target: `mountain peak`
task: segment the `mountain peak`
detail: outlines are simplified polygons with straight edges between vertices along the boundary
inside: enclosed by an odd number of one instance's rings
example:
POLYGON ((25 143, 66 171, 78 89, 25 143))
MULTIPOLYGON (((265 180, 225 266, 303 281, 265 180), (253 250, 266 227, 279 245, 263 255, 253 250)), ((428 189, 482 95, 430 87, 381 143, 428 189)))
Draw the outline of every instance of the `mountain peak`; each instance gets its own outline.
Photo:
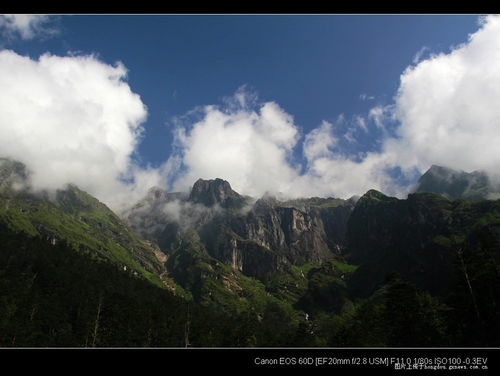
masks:
POLYGON ((471 200, 478 200, 485 199, 492 188, 487 174, 482 171, 475 171, 468 173, 463 171, 459 171, 446 167, 433 165, 420 177, 415 193, 429 192, 436 193, 452 198, 459 198, 471 200))
POLYGON ((466 174, 465 172, 452 169, 451 168, 437 165, 433 165, 421 176, 420 181, 425 176, 429 176, 436 177, 444 179, 448 179, 454 176, 466 174))
POLYGON ((223 206, 230 200, 241 196, 233 190, 228 182, 219 178, 208 180, 198 179, 193 186, 188 200, 197 203, 201 203, 207 206, 211 206, 218 204, 223 206))
POLYGON ((366 205, 370 206, 374 204, 377 204, 381 202, 398 201, 398 199, 394 197, 388 196, 383 193, 379 191, 374 189, 370 189, 362 196, 356 201, 356 206, 366 206, 366 205))
POLYGON ((371 189, 367 191, 362 197, 366 198, 379 200, 387 198, 388 196, 379 191, 374 189, 371 189))

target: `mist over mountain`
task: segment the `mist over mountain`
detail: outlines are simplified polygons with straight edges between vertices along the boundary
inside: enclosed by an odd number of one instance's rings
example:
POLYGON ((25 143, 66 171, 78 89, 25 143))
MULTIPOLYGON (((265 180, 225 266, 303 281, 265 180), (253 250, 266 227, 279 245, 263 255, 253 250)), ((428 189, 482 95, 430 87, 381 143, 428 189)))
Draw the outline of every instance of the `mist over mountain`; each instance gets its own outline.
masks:
POLYGON ((6 311, 0 324, 2 346, 96 346, 122 346, 129 343, 140 346, 338 346, 443 346, 498 345, 498 295, 500 288, 497 265, 500 260, 500 200, 482 200, 464 193, 483 190, 484 174, 461 174, 435 165, 420 179, 422 190, 440 190, 436 193, 415 192, 403 200, 374 190, 350 199, 312 197, 291 200, 269 194, 257 198, 241 195, 224 179, 197 180, 189 192, 169 192, 160 188, 152 188, 120 218, 104 204, 73 185, 54 191, 33 191, 29 184, 29 172, 22 163, 4 159, 0 166, 0 271, 0 283, 15 285, 15 289, 3 290, 1 298, 18 311, 17 317, 6 311), (49 320, 54 330, 46 330, 42 323, 54 315, 61 315, 62 305, 51 303, 54 299, 67 302, 65 310, 81 313, 63 318, 66 330, 49 320), (79 265, 91 278, 73 280, 67 262, 79 265), (56 295, 31 294, 29 289, 45 291, 48 278, 56 289, 56 295), (135 312, 140 304, 151 318, 141 324, 135 312), (128 339, 119 334, 125 324, 134 335, 128 339), (158 314, 154 313, 162 300, 171 302, 158 314), (120 312, 108 305, 121 306, 128 318, 118 318, 120 312), (31 327, 38 335, 34 337, 20 327, 31 327), (181 327, 189 324, 193 331, 182 334, 181 327), (33 284, 23 284, 20 275, 33 280, 33 284), (110 268, 100 282, 96 282, 104 268, 110 268), (47 256, 43 263, 38 249, 43 249, 47 256), (124 286, 119 294, 114 292, 118 285, 124 286), (79 290, 85 302, 74 295, 79 290), (413 332, 411 339, 403 333, 413 332), (146 292, 137 295, 136 288, 146 292))
POLYGON ((420 177, 415 192, 431 192, 441 194, 447 197, 454 198, 461 198, 475 201, 492 198, 492 199, 500 197, 500 191, 499 187, 494 185, 491 179, 485 171, 474 171, 469 173, 455 170, 445 167, 433 165, 427 172, 420 177))

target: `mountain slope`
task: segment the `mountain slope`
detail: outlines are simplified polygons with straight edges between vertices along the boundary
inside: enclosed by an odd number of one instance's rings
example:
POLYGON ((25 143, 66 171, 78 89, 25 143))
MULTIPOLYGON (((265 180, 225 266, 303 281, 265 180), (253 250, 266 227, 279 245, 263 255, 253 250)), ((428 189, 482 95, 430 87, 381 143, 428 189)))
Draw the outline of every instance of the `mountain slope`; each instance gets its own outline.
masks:
POLYGON ((16 232, 21 232, 31 236, 42 236, 50 240, 54 244, 63 240, 79 251, 111 261, 121 268, 140 275, 161 286, 160 276, 164 271, 164 266, 159 260, 161 253, 157 248, 143 241, 128 228, 124 222, 105 205, 93 197, 70 184, 66 189, 53 192, 39 192, 33 193, 29 188, 29 174, 23 165, 13 161, 3 160, 0 170, 0 223, 16 232))
MULTIPOLYGON (((39 236, 29 236, 0 225, 0 347, 75 347, 182 346, 184 342, 184 328, 186 317, 186 302, 168 291, 118 268, 111 263, 96 259, 77 251, 63 240, 54 244, 39 236)), ((196 314, 192 312, 193 321, 196 314)))
POLYGON ((351 345, 369 344, 378 346, 498 346, 500 335, 499 317, 500 283, 500 200, 472 202, 459 199, 450 200, 438 194, 426 193, 411 194, 404 200, 388 197, 377 191, 369 191, 358 202, 349 220, 347 259, 352 263, 360 265, 348 280, 348 295, 354 302, 354 312, 344 316, 342 333, 348 333, 349 338, 342 336, 335 339, 351 345))

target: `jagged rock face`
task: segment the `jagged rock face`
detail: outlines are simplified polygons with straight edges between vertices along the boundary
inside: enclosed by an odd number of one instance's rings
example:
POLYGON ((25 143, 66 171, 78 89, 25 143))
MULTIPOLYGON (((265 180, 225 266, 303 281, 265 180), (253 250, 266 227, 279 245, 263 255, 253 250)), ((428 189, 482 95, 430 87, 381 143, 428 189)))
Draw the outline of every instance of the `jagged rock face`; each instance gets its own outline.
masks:
POLYGON ((173 195, 161 190, 153 191, 128 214, 128 220, 134 230, 149 239, 158 243, 162 251, 169 254, 175 251, 182 244, 183 234, 190 229, 199 233, 201 243, 207 254, 245 274, 263 280, 269 279, 272 275, 290 265, 301 265, 307 262, 322 262, 330 259, 344 248, 347 219, 354 206, 352 201, 336 200, 334 204, 327 200, 321 200, 320 204, 331 204, 321 207, 316 200, 312 203, 305 202, 295 205, 286 204, 269 195, 265 195, 245 211, 241 209, 249 203, 250 199, 232 190, 229 183, 220 179, 208 180, 199 179, 194 185, 189 195, 179 196, 172 200, 173 195), (173 205, 177 205, 177 218, 167 211, 173 205))
POLYGON ((247 199, 232 190, 228 182, 220 179, 210 180, 199 179, 194 185, 190 193, 178 192, 170 192, 157 188, 152 188, 144 199, 140 201, 123 215, 133 230, 145 239, 157 242, 165 252, 170 252, 178 245, 183 233, 190 229, 196 229, 211 221, 217 215, 226 208, 238 208, 245 205, 247 199))
POLYGON ((487 199, 489 195, 495 191, 491 184, 489 177, 484 171, 476 171, 469 173, 463 172, 440 166, 433 165, 419 180, 415 193, 429 192, 440 194, 450 198, 459 198, 476 201, 478 200, 487 199))
POLYGON ((264 198, 257 201, 253 207, 246 215, 219 217, 217 221, 208 224, 201 232, 201 237, 206 244, 207 252, 222 261, 233 266, 247 275, 262 279, 269 277, 272 273, 286 269, 288 265, 301 265, 307 262, 314 262, 319 263, 332 259, 334 255, 343 249, 345 241, 345 230, 348 216, 354 205, 350 202, 334 207, 321 208, 315 207, 302 207, 303 211, 293 207, 282 207, 276 199, 264 198))
POLYGON ((263 247, 270 249, 279 254, 284 256, 290 263, 299 265, 309 261, 320 262, 332 257, 333 253, 329 248, 324 226, 320 216, 306 213, 294 208, 277 207, 275 208, 269 208, 265 212, 261 207, 259 212, 252 211, 245 218, 239 218, 233 222, 232 226, 235 232, 243 238, 251 240, 263 247))
POLYGON ((288 260, 282 256, 268 248, 262 246, 255 242, 239 238, 228 233, 221 236, 216 244, 207 245, 207 252, 218 260, 226 264, 248 276, 264 281, 270 280, 275 273, 282 270, 288 264, 288 260))
POLYGON ((303 212, 293 208, 278 208, 277 211, 280 217, 285 238, 285 243, 288 247, 291 261, 296 264, 302 264, 309 261, 320 262, 330 259, 333 255, 328 246, 327 239, 323 224, 320 217, 303 212))
MULTIPOLYGON (((332 252, 340 251, 344 247, 347 221, 354 205, 347 201, 344 205, 322 208, 305 206, 302 210, 292 207, 283 207, 276 205, 275 207, 260 205, 246 217, 246 228, 243 232, 247 237, 263 245, 275 249, 279 249, 292 257, 298 256, 307 261, 322 261, 330 257, 332 252)), ((300 261, 294 263, 300 264, 300 261)))
POLYGON ((240 196, 237 192, 233 191, 229 183, 221 179, 207 180, 199 179, 193 186, 188 200, 195 203, 200 203, 210 207, 218 204, 224 207, 228 205, 231 201, 239 198, 240 196))

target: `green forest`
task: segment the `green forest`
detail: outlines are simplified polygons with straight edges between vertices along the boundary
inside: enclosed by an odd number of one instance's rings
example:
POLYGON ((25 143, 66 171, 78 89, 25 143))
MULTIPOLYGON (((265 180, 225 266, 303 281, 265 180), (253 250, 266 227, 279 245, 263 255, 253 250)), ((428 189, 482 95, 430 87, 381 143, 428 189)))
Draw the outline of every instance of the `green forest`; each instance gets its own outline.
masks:
POLYGON ((388 275, 384 285, 368 298, 344 305, 341 313, 331 313, 331 307, 336 305, 335 299, 345 299, 334 279, 318 270, 312 273, 306 296, 295 307, 270 300, 262 306, 251 306, 241 312, 228 306, 223 309, 182 298, 141 278, 135 277, 107 262, 81 254, 62 242, 54 245, 43 239, 13 232, 2 225, 0 234, 2 241, 0 256, 0 346, 5 347, 238 347, 256 346, 305 347, 317 346, 340 347, 388 346, 392 347, 461 346, 498 346, 500 337, 497 302, 500 289, 497 269, 483 259, 488 250, 480 254, 471 249, 463 251, 463 258, 472 286, 463 278, 446 298, 438 298, 406 281, 396 273, 388 275), (316 314, 307 320, 297 314, 299 307, 312 306, 316 314))

